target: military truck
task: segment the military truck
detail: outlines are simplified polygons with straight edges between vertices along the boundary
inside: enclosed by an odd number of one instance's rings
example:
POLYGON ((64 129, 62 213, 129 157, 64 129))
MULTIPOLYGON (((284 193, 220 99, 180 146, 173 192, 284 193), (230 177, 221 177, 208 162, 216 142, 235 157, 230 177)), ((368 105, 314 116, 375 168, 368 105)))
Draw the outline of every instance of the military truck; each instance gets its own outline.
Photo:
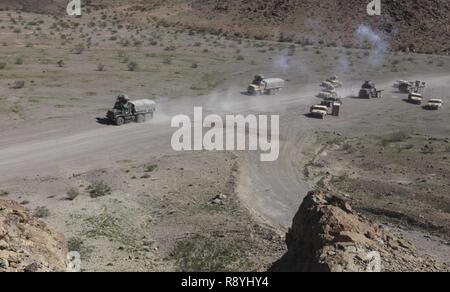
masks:
POLYGON ((336 90, 324 90, 320 92, 319 92, 317 96, 318 98, 327 99, 340 99, 340 97, 336 90))
POLYGON ((325 81, 326 82, 332 84, 335 88, 339 88, 342 87, 342 83, 339 80, 338 76, 334 75, 335 76, 332 76, 325 81))
POLYGON ((421 94, 419 93, 410 93, 408 97, 408 102, 413 103, 411 104, 421 105, 423 100, 423 98, 421 94))
POLYGON ((329 108, 325 105, 313 105, 310 109, 310 111, 309 116, 312 117, 323 119, 328 115, 329 108))
POLYGON ((442 107, 443 103, 442 99, 430 99, 427 104, 427 105, 424 106, 425 109, 430 110, 438 110, 442 107))
POLYGON ((398 90, 402 93, 418 93, 423 94, 426 86, 426 83, 421 81, 412 81, 414 82, 405 81, 399 80, 401 81, 397 81, 398 90))
POLYGON ((361 89, 359 93, 359 98, 365 99, 376 98, 382 98, 383 96, 383 90, 377 90, 375 83, 369 80, 363 84, 361 89))
POLYGON ((146 99, 132 101, 125 95, 119 95, 115 104, 114 108, 107 112, 107 119, 116 125, 120 126, 126 123, 131 122, 142 123, 153 118, 154 114, 156 110, 156 105, 154 101, 146 99))
POLYGON ((274 95, 278 93, 283 89, 285 85, 285 81, 283 79, 277 78, 270 78, 266 79, 263 75, 256 75, 253 81, 249 86, 246 92, 250 95, 264 95, 262 94, 274 95))

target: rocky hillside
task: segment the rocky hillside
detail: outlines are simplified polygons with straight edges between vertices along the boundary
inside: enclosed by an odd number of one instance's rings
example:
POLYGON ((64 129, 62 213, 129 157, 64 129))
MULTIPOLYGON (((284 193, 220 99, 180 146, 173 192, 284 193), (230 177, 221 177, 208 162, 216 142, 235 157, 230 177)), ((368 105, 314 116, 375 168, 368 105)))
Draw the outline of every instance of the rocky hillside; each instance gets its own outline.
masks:
MULTIPOLYGON (((128 1, 107 0, 83 0, 82 4, 93 9, 84 9, 85 13, 94 9, 109 9, 112 13, 105 13, 111 17, 115 14, 111 10, 126 12, 124 16, 127 21, 135 19, 143 20, 150 16, 165 25, 173 25, 232 36, 296 42, 306 44, 316 44, 333 46, 362 47, 371 47, 380 48, 380 41, 386 42, 386 48, 397 50, 429 53, 450 54, 450 2, 446 0, 401 0, 383 1, 382 16, 368 16, 366 10, 368 0, 349 0, 345 1, 333 0, 322 1, 312 0, 256 0, 252 1, 238 0, 135 0, 128 1)), ((0 4, 0 9, 4 7, 34 12, 58 14, 63 15, 68 1, 62 0, 3 0, 0 4)))
POLYGON ((49 229, 43 222, 36 219, 21 206, 13 201, 6 201, 0 200, 0 272, 34 272, 57 271, 66 271, 66 265, 67 245, 63 236, 49 229))
POLYGON ((372 41, 379 37, 388 42, 393 49, 432 53, 450 53, 450 2, 446 0, 421 0, 415 1, 403 0, 383 1, 382 16, 368 16, 366 11, 368 0, 351 0, 345 1, 285 0, 255 1, 233 0, 224 1, 214 0, 194 0, 191 6, 195 14, 211 19, 211 23, 217 23, 217 17, 222 21, 223 30, 237 33, 254 35, 259 38, 307 43, 311 42, 329 45, 361 46, 361 41, 372 41), (375 33, 361 40, 358 35, 362 27, 370 27, 375 33))
POLYGON ((311 192, 305 199, 293 221, 292 227, 287 235, 286 242, 289 250, 278 262, 274 264, 271 270, 276 272, 287 271, 317 271, 321 272, 360 271, 367 271, 368 267, 376 268, 377 261, 381 263, 381 270, 397 272, 412 271, 449 271, 450 267, 438 263, 431 259, 420 257, 413 246, 407 241, 396 236, 384 228, 356 213, 346 201, 336 196, 320 192, 311 192), (378 252, 381 257, 374 256, 373 252, 378 252))

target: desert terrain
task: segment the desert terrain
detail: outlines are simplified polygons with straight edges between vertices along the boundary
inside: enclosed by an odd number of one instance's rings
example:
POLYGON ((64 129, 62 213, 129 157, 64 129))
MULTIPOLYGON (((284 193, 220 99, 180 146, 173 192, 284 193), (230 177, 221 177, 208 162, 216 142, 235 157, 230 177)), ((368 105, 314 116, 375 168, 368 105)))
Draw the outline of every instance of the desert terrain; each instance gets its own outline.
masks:
POLYGON ((341 194, 353 202, 355 209, 409 239, 421 253, 450 264, 449 209, 450 60, 450 56, 378 50, 378 42, 367 48, 346 48, 318 43, 312 44, 232 37, 165 25, 150 17, 140 21, 128 16, 129 12, 99 8, 78 18, 9 10, 0 11, 0 131, 0 199, 16 201, 67 238, 70 250, 81 252, 83 271, 265 271, 286 252, 284 237, 303 199, 311 189, 324 188, 341 194), (280 158, 275 162, 260 162, 258 152, 174 152, 169 142, 175 129, 170 127, 171 118, 178 114, 192 115, 194 106, 202 106, 205 112, 219 114, 274 114, 280 116, 280 158), (144 124, 129 124, 119 127, 104 123, 105 114, 120 93, 125 93, 133 99, 150 98, 158 104, 154 120, 144 124), (307 117, 310 106, 321 101, 316 97, 321 81, 336 73, 344 84, 339 93, 344 97, 340 116, 320 120, 307 117), (407 96, 391 86, 397 79, 422 80, 427 83, 425 98, 443 98, 444 106, 440 111, 428 111, 404 101, 407 96), (254 75, 259 73, 287 80, 286 89, 278 96, 248 96, 243 94, 254 75), (371 79, 384 91, 384 98, 367 100, 355 98, 363 81, 371 79))

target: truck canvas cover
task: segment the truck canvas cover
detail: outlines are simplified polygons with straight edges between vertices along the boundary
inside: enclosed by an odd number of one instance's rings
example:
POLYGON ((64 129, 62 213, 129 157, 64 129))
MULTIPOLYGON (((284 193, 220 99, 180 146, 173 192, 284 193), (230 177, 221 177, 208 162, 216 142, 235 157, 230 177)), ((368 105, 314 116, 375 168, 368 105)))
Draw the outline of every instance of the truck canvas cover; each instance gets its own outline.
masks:
POLYGON ((268 78, 270 79, 265 79, 264 81, 266 84, 266 89, 276 88, 280 88, 284 87, 285 83, 286 82, 282 79, 278 78, 268 78))
POLYGON ((154 111, 156 106, 155 102, 151 100, 146 99, 142 99, 140 100, 131 101, 129 102, 133 105, 136 112, 145 112, 154 111))

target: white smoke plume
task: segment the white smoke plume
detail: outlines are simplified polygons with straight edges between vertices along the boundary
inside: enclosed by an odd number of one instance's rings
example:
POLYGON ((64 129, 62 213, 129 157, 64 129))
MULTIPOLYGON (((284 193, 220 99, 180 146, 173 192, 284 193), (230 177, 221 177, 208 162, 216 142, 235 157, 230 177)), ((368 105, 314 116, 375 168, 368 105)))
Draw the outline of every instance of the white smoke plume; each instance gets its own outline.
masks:
POLYGON ((363 43, 364 42, 368 42, 373 47, 374 51, 370 58, 371 65, 379 65, 384 58, 384 56, 388 48, 388 43, 378 34, 370 27, 362 24, 357 28, 356 32, 356 36, 359 42, 363 43))
POLYGON ((276 72, 280 72, 284 74, 287 74, 289 70, 290 66, 290 62, 288 57, 286 56, 279 56, 274 59, 274 68, 276 72))

